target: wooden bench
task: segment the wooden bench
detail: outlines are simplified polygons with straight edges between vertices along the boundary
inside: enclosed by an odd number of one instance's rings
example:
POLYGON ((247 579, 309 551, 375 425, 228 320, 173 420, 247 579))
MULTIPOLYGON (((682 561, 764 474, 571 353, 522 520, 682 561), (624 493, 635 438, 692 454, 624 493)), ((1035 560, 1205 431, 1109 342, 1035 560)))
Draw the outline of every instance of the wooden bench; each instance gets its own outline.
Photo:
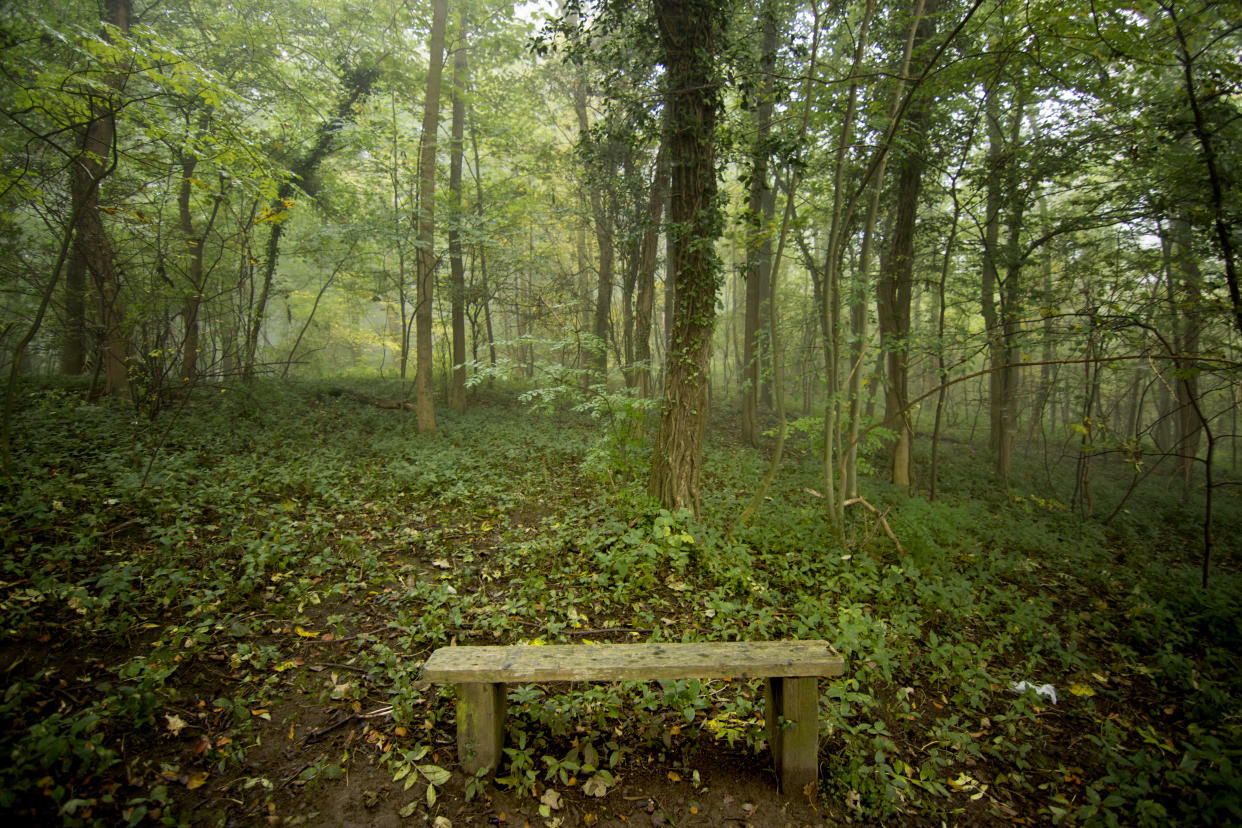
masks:
POLYGON ((424 679, 457 685, 458 757, 467 773, 477 773, 482 767, 494 772, 502 754, 507 699, 505 684, 559 681, 608 681, 678 679, 765 678, 765 717, 770 745, 782 791, 793 795, 818 781, 818 677, 842 676, 845 664, 826 641, 773 641, 763 642, 666 643, 577 645, 453 646, 435 650, 424 666, 424 679))

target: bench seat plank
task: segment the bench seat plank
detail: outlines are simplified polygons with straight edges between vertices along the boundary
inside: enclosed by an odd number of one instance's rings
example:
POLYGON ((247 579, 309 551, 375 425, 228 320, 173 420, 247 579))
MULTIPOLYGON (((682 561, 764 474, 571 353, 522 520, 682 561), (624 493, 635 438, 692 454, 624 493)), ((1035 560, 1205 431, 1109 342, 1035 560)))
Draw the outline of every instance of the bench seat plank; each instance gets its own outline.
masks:
POLYGON ((845 669, 844 660, 823 640, 799 641, 617 644, 482 646, 452 646, 436 650, 424 665, 424 679, 441 683, 518 683, 552 681, 604 681, 700 678, 760 678, 842 676, 845 669))

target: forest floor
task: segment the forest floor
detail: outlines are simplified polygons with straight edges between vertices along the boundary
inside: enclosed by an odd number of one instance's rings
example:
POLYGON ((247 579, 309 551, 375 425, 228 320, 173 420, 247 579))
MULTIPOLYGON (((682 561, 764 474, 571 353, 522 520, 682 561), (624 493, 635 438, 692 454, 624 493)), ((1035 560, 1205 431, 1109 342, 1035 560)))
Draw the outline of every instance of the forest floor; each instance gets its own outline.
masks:
MULTIPOLYGON (((984 453, 960 442, 947 454, 937 502, 896 492, 870 478, 863 486, 905 548, 900 555, 869 512, 850 513, 839 536, 825 521, 814 448, 798 441, 754 523, 728 531, 763 474, 765 458, 714 428, 708 443, 703 518, 665 513, 643 496, 644 442, 619 423, 565 410, 536 413, 499 394, 462 415, 442 411, 436 435, 418 436, 411 415, 307 383, 203 390, 154 416, 84 402, 78 387, 43 384, 26 389, 14 422, 14 468, 0 490, 0 672, 0 809, 25 825, 577 826, 919 824, 1242 823, 1242 505, 1236 485, 1216 490, 1211 586, 1199 587, 1203 500, 1157 471, 1108 520, 1134 472, 1095 461, 1091 516, 1067 507, 1074 483, 1040 450, 1003 487, 987 477, 984 453), (821 683, 820 791, 779 796, 764 739, 762 691, 756 682, 697 681, 511 686, 507 757, 494 780, 467 778, 458 770, 452 690, 421 680, 422 661, 443 644, 827 638, 848 660, 845 677, 821 683), (1021 681, 1053 690, 1057 696, 1013 689, 1021 681)), ((399 388, 358 382, 367 394, 393 399, 399 388)))

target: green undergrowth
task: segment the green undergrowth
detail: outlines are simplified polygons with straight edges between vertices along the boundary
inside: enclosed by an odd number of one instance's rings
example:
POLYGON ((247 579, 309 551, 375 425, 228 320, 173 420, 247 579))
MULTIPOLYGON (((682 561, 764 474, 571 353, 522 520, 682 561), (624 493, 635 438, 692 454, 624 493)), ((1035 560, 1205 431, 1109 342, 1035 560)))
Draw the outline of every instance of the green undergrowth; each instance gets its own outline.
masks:
MULTIPOLYGON (((842 528, 826 522, 814 457, 794 454, 752 524, 729 532, 763 472, 764 457, 724 440, 708 440, 703 517, 665 512, 643 494, 642 466, 600 472, 617 438, 594 408, 529 410, 498 396, 463 414, 441 411, 436 435, 417 435, 412 413, 376 407, 327 385, 262 385, 198 390, 151 421, 128 411, 85 403, 73 385, 29 388, 15 419, 15 469, 0 491, 0 623, 4 632, 0 807, 47 824, 147 824, 245 818, 282 796, 280 784, 246 768, 271 730, 270 712, 296 695, 330 711, 393 709, 365 746, 306 765, 296 785, 330 784, 366 751, 432 810, 455 763, 435 746, 453 739, 452 690, 422 683, 418 666, 444 644, 824 638, 848 659, 844 678, 821 682, 821 804, 841 819, 1004 820, 1101 824, 1229 823, 1242 820, 1242 669, 1242 594, 1236 533, 1220 532, 1212 584, 1204 591, 1190 544, 1198 514, 1161 483, 1142 490, 1119 523, 1073 514, 1036 485, 982 488, 966 453, 946 462, 937 503, 895 492, 870 479, 863 487, 905 549, 899 555, 872 513, 852 506, 842 528), (233 788, 205 810, 192 797, 227 775, 233 788), (1021 681, 1054 688, 1058 700, 1013 689, 1021 681), (342 668, 312 671, 323 647, 342 668)), ((464 780, 466 798, 497 784, 537 797, 557 785, 603 796, 628 769, 655 758, 689 779, 719 742, 753 755, 764 752, 762 689, 754 682, 681 682, 512 687, 506 758, 494 781, 464 780)), ((1235 491, 1217 497, 1218 522, 1228 530, 1242 514, 1235 491)), ((401 385, 354 383, 372 397, 402 399, 401 385)))

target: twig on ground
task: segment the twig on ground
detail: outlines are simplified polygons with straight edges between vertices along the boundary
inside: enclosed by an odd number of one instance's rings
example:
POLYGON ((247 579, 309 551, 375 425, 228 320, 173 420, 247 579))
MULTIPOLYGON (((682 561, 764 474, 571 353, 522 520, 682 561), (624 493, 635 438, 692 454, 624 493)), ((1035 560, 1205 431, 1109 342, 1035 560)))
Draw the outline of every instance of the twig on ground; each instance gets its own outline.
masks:
POLYGON ((581 629, 561 631, 566 635, 578 636, 593 635, 597 635, 611 633, 631 633, 646 634, 651 633, 655 630, 648 628, 620 627, 613 628, 581 629))
POLYGON ((887 521, 884 513, 861 497, 857 497, 845 501, 844 506, 859 504, 863 506, 876 516, 885 533, 894 544, 899 555, 904 556, 906 553, 900 542, 892 530, 887 521))

